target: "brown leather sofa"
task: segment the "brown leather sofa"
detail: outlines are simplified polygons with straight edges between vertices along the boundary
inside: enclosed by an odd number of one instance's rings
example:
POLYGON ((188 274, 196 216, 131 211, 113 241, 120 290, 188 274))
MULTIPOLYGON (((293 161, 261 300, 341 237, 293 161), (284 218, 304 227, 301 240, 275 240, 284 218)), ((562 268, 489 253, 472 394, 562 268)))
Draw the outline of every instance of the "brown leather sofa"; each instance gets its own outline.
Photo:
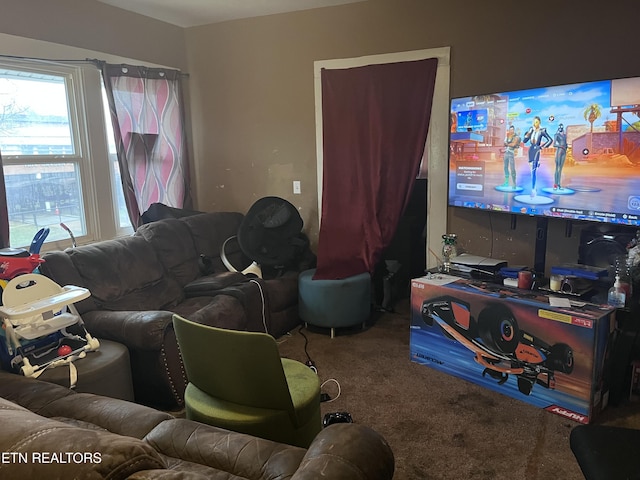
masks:
MULTIPOLYGON (((299 325, 297 283, 298 272, 309 267, 307 263, 275 277, 263 280, 227 271, 220 257, 220 250, 225 240, 235 235, 243 218, 240 212, 215 212, 161 220, 143 225, 132 236, 46 253, 40 271, 61 285, 76 285, 88 288, 92 295, 76 305, 88 330, 93 336, 122 343, 129 348, 136 402, 168 409, 182 406, 186 379, 172 325, 172 314, 176 313, 195 321, 217 327, 251 331, 265 331, 277 338, 299 325)), ((251 263, 234 243, 230 241, 225 251, 230 262, 239 269, 251 263)))
POLYGON ((334 480, 388 480, 393 477, 394 465, 393 453, 383 438, 370 428, 356 424, 333 424, 322 430, 307 450, 213 427, 184 419, 134 403, 86 393, 77 393, 60 386, 0 371, 0 450, 2 454, 0 465, 0 478, 25 479, 122 479, 137 480, 160 479, 203 480, 208 479, 243 480, 306 480, 322 478, 334 480))

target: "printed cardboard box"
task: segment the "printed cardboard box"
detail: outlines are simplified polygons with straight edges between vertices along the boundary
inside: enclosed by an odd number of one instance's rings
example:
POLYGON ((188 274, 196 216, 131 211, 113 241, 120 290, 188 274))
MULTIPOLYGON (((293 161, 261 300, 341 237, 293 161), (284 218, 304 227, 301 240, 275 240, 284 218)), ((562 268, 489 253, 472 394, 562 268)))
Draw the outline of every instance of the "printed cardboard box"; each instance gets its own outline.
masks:
POLYGON ((609 383, 609 359, 615 324, 614 309, 608 306, 559 299, 560 306, 551 306, 550 297, 529 291, 439 274, 411 280, 411 327, 410 342, 411 360, 450 374, 582 423, 589 423, 607 406, 609 383))

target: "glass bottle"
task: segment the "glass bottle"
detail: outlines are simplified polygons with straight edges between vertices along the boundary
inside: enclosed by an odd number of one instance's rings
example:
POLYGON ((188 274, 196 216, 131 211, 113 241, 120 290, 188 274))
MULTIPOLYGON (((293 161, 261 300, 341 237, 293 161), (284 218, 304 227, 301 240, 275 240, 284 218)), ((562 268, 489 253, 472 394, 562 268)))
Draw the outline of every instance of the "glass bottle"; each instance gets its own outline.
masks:
POLYGON ((620 287, 625 294, 626 299, 630 299, 632 294, 631 283, 631 276, 629 260, 628 255, 616 255, 614 259, 613 272, 615 278, 619 278, 620 287))
POLYGON ((443 241, 442 251, 443 263, 443 272, 447 273, 450 271, 451 261, 450 263, 451 258, 457 256, 457 235, 452 233, 448 234, 444 234, 442 237, 443 241))
POLYGON ((619 308, 624 308, 625 306, 626 295, 620 281, 620 276, 616 274, 614 285, 609 289, 608 294, 608 304, 614 307, 619 308))

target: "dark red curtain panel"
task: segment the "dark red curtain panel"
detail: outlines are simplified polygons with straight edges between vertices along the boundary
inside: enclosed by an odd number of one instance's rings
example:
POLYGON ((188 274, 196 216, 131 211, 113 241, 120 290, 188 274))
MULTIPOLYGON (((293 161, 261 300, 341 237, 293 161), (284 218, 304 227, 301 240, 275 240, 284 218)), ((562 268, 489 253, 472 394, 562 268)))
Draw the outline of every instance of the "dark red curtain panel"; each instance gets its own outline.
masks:
POLYGON ((372 273, 384 249, 391 242, 402 213, 408 202, 412 186, 417 175, 427 136, 437 68, 437 58, 423 60, 375 65, 346 69, 321 70, 323 130, 323 181, 322 212, 315 279, 339 279, 366 272, 372 273))

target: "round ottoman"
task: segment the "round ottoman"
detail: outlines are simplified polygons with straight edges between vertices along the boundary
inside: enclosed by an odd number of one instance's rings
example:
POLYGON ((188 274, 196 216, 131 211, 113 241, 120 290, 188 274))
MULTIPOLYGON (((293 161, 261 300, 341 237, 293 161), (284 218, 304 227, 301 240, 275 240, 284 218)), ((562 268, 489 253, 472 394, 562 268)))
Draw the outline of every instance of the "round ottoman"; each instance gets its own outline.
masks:
POLYGON ((310 269, 300 273, 298 283, 299 305, 299 316, 305 323, 320 327, 326 327, 331 329, 331 338, 335 337, 335 328, 353 326, 361 323, 364 329, 371 312, 371 279, 368 272, 337 280, 313 280, 316 269, 310 269))
MULTIPOLYGON (((87 352, 86 357, 75 361, 74 364, 77 370, 77 383, 75 388, 76 392, 91 393, 134 402, 134 397, 129 354, 127 347, 117 342, 99 339, 100 346, 97 351, 87 352)), ((63 365, 57 367, 44 370, 38 379, 67 387, 70 387, 70 369, 68 365, 63 365)))

